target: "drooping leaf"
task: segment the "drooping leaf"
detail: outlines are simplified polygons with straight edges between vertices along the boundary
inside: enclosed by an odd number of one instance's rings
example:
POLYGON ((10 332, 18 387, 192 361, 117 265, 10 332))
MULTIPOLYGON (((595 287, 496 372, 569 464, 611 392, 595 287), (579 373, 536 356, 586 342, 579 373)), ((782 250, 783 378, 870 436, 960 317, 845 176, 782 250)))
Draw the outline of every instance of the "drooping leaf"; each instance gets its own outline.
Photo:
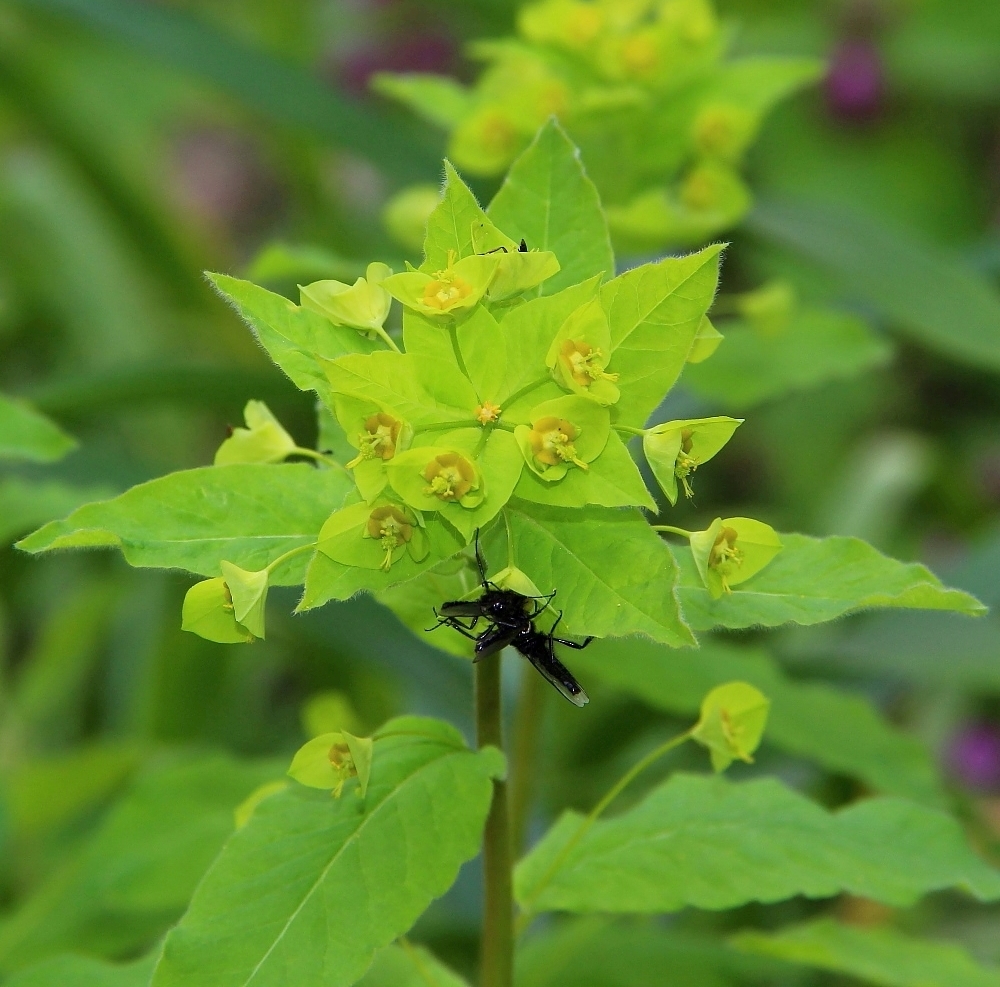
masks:
POLYGON ((503 771, 503 759, 495 749, 471 752, 456 729, 438 721, 408 717, 390 722, 376 734, 371 784, 363 801, 348 794, 338 799, 297 786, 268 797, 233 837, 203 880, 184 919, 168 936, 152 982, 155 987, 210 985, 220 987, 264 983, 293 987, 306 982, 324 987, 353 985, 371 963, 375 952, 406 931, 432 899, 450 887, 461 864, 476 854, 492 793, 492 778, 503 771))
POLYGON ((440 962, 429 950, 424 947, 403 940, 397 945, 389 946, 379 951, 367 973, 357 982, 359 987, 468 987, 467 982, 440 962))
MULTIPOLYGON (((671 590, 675 574, 669 557, 637 510, 585 509, 569 511, 514 500, 504 511, 512 535, 512 561, 545 593, 558 591, 554 606, 564 614, 561 629, 571 634, 599 636, 641 634, 678 648, 694 642, 681 617, 671 590)), ((492 560, 507 558, 504 526, 494 526, 488 544, 492 560)))
POLYGON ((823 918, 770 933, 747 931, 732 937, 732 945, 749 954, 771 957, 793 963, 846 975, 880 987, 1000 987, 1000 969, 979 964, 962 946, 951 943, 913 938, 889 928, 866 928, 841 924, 831 919, 823 918))
POLYGON ((1000 900, 1000 873, 978 858, 968 847, 960 825, 949 815, 896 798, 880 797, 862 801, 833 814, 772 778, 734 784, 723 778, 677 774, 653 790, 639 805, 618 817, 595 823, 549 877, 550 866, 584 820, 580 813, 566 812, 515 870, 516 899, 529 911, 560 910, 583 912, 670 912, 690 905, 706 909, 726 909, 754 901, 773 902, 799 895, 821 899, 845 891, 895 906, 909 905, 930 891, 957 886, 983 901, 1000 900))
POLYGON ((944 587, 926 567, 915 563, 904 563, 888 558, 861 540, 847 537, 814 538, 796 534, 781 534, 782 550, 764 570, 714 601, 701 580, 689 547, 672 548, 680 571, 678 594, 685 617, 697 631, 719 626, 735 629, 756 626, 779 626, 787 623, 814 624, 864 609, 891 607, 954 611, 971 615, 985 614, 985 608, 970 594, 944 587))
POLYGON ((76 446, 76 441, 66 434, 52 421, 25 402, 0 394, 0 459, 14 459, 38 462, 50 462, 60 459, 76 446))
POLYGON ((234 808, 258 785, 281 774, 285 765, 273 761, 237 762, 217 754, 148 768, 88 838, 76 856, 55 871, 0 926, 0 970, 7 972, 61 951, 84 950, 93 955, 113 956, 127 955, 152 944, 183 911, 198 881, 232 830, 234 808))
MULTIPOLYGON (((220 575, 219 563, 225 559, 249 570, 259 570, 287 551, 314 542, 330 511, 341 504, 352 484, 346 471, 325 470, 306 465, 244 465, 199 468, 168 475, 133 488, 117 498, 80 507, 64 520, 51 522, 17 544, 32 553, 64 548, 107 546, 119 547, 129 564, 141 567, 180 568, 207 576, 220 575)), ((303 581, 307 558, 302 555, 275 569, 272 581, 274 585, 293 585, 303 581)))
POLYGON ((16 973, 4 982, 7 987, 148 987, 149 979, 156 959, 155 954, 126 964, 113 964, 81 956, 68 955, 50 958, 16 973))
POLYGON ((728 409, 743 410, 755 404, 795 391, 808 389, 831 380, 852 377, 885 364, 892 358, 892 347, 888 341, 878 336, 859 318, 829 310, 814 309, 798 312, 790 329, 777 335, 767 336, 742 323, 727 322, 720 325, 725 339, 709 360, 686 367, 682 384, 728 409))
POLYGON ((764 742, 807 758, 832 771, 856 777, 877 790, 938 807, 944 805, 944 795, 936 768, 924 744, 890 726, 865 698, 819 683, 802 683, 790 680, 763 650, 729 646, 708 640, 697 650, 675 650, 639 640, 609 640, 596 642, 574 659, 574 669, 589 680, 603 681, 639 698, 655 708, 683 716, 695 716, 703 696, 717 685, 739 679, 755 685, 772 701, 764 742))
POLYGON ((626 921, 587 916, 564 920, 526 941, 516 955, 516 982, 519 987, 648 987, 732 987, 748 984, 775 985, 775 968, 782 966, 741 954, 718 939, 686 930, 669 930, 645 920, 626 921))
POLYGON ((251 329, 271 358, 300 389, 316 391, 328 406, 333 406, 329 382, 318 357, 333 359, 351 353, 368 353, 384 347, 380 343, 370 340, 353 328, 335 325, 321 315, 296 305, 288 299, 250 282, 219 274, 210 274, 209 279, 216 289, 234 308, 251 329))
POLYGON ((1000 370, 1000 295, 982 278, 942 250, 922 242, 915 234, 895 229, 874 218, 839 206, 833 207, 813 202, 771 202, 759 205, 749 220, 752 230, 822 263, 844 279, 848 289, 876 307, 902 332, 936 352, 974 366, 1000 370))
POLYGON ((717 244, 685 257, 669 258, 628 271, 603 286, 600 296, 610 325, 613 351, 611 366, 619 376, 620 399, 616 405, 620 424, 641 428, 683 370, 701 322, 713 300, 717 286, 722 245, 717 244))
POLYGON ((541 129, 533 142, 513 164, 502 186, 487 210, 490 219, 516 242, 524 238, 529 248, 554 251, 562 269, 540 286, 539 294, 551 294, 596 275, 613 276, 614 259, 598 192, 584 170, 578 150, 553 119, 541 129))

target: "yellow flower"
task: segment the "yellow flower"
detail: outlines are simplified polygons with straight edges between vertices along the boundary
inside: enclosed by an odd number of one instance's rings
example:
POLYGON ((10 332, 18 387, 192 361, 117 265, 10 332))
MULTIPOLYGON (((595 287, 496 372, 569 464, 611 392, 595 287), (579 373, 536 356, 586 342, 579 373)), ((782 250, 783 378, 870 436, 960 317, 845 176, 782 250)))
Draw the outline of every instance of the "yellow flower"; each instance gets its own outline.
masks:
POLYGON ((347 468, 355 468, 361 461, 375 459, 389 460, 395 455, 403 422, 382 411, 365 419, 364 430, 359 435, 359 454, 347 464, 347 468))
POLYGON ((497 421, 501 414, 501 410, 500 406, 489 401, 485 401, 475 409, 475 416, 478 421, 485 425, 497 421))
POLYGON ((426 285, 422 298, 424 304, 443 312, 449 311, 472 293, 472 287, 449 268, 435 273, 431 282, 426 285))
POLYGON ((471 463, 458 453, 448 452, 435 456, 427 465, 423 471, 423 478, 430 484, 423 490, 426 494, 434 496, 445 502, 460 501, 476 484, 476 472, 471 463))
POLYGON ((588 388, 596 381, 602 379, 616 381, 620 375, 606 373, 604 369, 607 361, 601 349, 593 347, 584 341, 565 339, 560 347, 559 358, 565 372, 581 387, 588 388))
POLYGON ((534 421, 528 437, 532 454, 538 463, 549 466, 571 463, 584 470, 589 470, 589 465, 578 457, 577 451, 573 443, 579 434, 578 429, 569 421, 552 416, 547 416, 534 421))
POLYGON ((390 505, 377 508, 370 513, 367 525, 367 533, 370 537, 379 541, 386 554, 381 568, 388 572, 393 562, 393 551, 411 541, 413 534, 413 525, 401 510, 390 505))

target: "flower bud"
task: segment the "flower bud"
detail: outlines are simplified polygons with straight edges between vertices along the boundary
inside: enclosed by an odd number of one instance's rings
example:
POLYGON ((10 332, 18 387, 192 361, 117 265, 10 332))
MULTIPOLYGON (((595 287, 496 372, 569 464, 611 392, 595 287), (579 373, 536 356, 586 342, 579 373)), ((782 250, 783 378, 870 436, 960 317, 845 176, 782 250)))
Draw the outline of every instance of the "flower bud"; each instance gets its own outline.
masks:
POLYGON ((707 530, 693 533, 690 539, 692 553, 701 578, 713 599, 732 592, 732 587, 745 582, 766 567, 783 548, 776 531, 768 525, 753 519, 737 517, 725 519, 717 518, 707 530))
POLYGON ((672 421, 647 429, 643 437, 643 449, 648 463, 669 502, 673 505, 677 502, 679 481, 688 499, 693 496, 690 478, 700 465, 712 458, 725 446, 743 420, 726 417, 672 421))
POLYGON ((243 413, 247 428, 236 427, 215 453, 214 464, 218 466, 245 463, 279 463, 296 450, 296 443, 262 401, 252 400, 247 402, 243 413))
POLYGON ((713 769, 717 772, 724 771, 736 758, 752 764, 752 755, 759 745, 767 722, 770 704, 766 696, 753 686, 743 682, 731 682, 712 689, 702 701, 700 719, 691 734, 694 739, 709 749, 713 769))
POLYGON ((450 251, 448 268, 429 274, 419 271, 409 271, 389 277, 384 282, 385 289, 408 307, 428 316, 444 316, 462 312, 475 306, 486 292, 496 272, 500 259, 497 254, 483 255, 472 255, 456 261, 454 252, 450 251))
POLYGON ((368 264, 366 278, 358 278, 352 286, 335 280, 318 281, 306 286, 299 286, 302 307, 324 316, 335 324, 370 331, 381 330, 390 310, 391 297, 381 284, 392 274, 391 268, 381 263, 368 264))

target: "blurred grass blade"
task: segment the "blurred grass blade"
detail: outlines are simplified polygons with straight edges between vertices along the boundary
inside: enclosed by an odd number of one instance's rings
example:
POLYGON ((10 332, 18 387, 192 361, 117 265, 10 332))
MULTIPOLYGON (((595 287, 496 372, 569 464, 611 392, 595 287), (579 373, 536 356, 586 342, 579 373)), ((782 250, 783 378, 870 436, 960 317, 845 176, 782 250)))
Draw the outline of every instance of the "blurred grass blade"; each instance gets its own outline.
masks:
POLYGON ((293 64, 241 43, 182 11, 158 5, 136 4, 122 0, 17 0, 23 8, 68 15, 106 35, 129 44, 177 68, 210 81, 249 108, 265 114, 282 123, 302 127, 345 148, 372 158, 401 181, 437 175, 438 157, 416 135, 421 132, 405 121, 390 121, 370 109, 353 104, 293 64))
POLYGON ((920 240, 916 235, 884 225, 880 220, 844 209, 814 202, 770 201, 760 203, 748 219, 751 230, 770 240, 808 256, 841 275, 848 289, 875 307, 902 332, 923 346, 956 360, 1000 372, 1000 296, 985 280, 941 249, 920 240))

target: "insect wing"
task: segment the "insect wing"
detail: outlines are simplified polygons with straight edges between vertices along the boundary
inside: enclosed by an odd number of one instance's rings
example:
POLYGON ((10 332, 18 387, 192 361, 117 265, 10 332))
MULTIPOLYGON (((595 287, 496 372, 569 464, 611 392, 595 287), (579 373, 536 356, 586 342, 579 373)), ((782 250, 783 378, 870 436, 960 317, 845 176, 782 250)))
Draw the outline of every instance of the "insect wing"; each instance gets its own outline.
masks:
POLYGON ((453 601, 442 604, 438 611, 441 617, 447 618, 456 617, 460 617, 475 618, 484 616, 481 604, 479 600, 472 600, 468 601, 453 601))
POLYGON ((520 653, 526 658, 543 677, 567 699, 578 707, 583 707, 590 701, 587 694, 567 668, 555 656, 552 641, 547 635, 538 634, 515 645, 520 653))
POLYGON ((517 633, 516 629, 500 626, 496 626, 484 632, 478 637, 475 647, 475 656, 474 661, 478 661, 500 651, 512 642, 517 633))

